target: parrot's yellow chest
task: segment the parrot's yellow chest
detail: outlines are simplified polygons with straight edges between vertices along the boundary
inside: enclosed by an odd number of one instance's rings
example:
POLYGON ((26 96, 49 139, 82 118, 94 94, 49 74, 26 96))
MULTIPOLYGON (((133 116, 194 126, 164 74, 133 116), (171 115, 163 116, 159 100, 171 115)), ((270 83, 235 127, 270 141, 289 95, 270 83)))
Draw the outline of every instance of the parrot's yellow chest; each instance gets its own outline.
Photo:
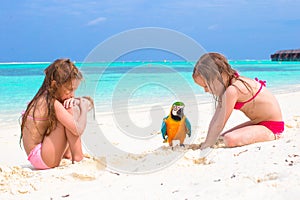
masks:
POLYGON ((181 121, 177 121, 173 119, 170 117, 168 117, 165 121, 167 130, 168 140, 179 139, 182 137, 186 138, 185 137, 186 133, 185 126, 185 116, 181 121))

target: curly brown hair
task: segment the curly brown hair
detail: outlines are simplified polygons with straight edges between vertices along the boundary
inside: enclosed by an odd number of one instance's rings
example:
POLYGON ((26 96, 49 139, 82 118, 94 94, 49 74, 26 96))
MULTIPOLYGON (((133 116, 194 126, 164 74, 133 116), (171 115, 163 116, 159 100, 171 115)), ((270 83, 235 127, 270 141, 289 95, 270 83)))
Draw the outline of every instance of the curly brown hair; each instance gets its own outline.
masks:
POLYGON ((35 120, 35 112, 37 108, 38 103, 43 99, 45 99, 47 105, 47 119, 49 123, 49 126, 47 130, 44 134, 49 136, 50 132, 56 128, 57 122, 54 106, 55 95, 58 88, 64 84, 71 84, 73 79, 82 80, 83 78, 82 74, 79 70, 70 59, 57 59, 44 70, 45 76, 44 80, 41 86, 36 94, 33 98, 28 104, 25 112, 22 117, 21 128, 21 134, 20 141, 22 137, 22 131, 26 123, 29 113, 32 113, 33 120, 35 120), (45 98, 40 97, 45 96, 45 98))

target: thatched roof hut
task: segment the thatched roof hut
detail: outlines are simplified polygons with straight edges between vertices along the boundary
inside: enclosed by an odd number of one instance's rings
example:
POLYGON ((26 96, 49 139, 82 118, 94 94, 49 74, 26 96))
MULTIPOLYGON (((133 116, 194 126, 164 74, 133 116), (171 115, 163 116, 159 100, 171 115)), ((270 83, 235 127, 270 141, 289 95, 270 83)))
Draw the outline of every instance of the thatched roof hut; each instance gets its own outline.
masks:
POLYGON ((294 50, 281 50, 277 51, 273 54, 271 56, 271 60, 274 61, 300 61, 300 49, 296 49, 294 50))

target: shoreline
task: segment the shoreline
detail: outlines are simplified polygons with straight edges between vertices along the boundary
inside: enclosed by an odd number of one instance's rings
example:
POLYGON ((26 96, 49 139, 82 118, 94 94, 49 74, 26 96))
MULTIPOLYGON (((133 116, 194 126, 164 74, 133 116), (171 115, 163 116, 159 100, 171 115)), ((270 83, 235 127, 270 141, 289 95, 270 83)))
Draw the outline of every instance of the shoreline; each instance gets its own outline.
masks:
MULTIPOLYGON (((18 107, 14 110, 2 110, 0 113, 0 125, 3 126, 9 126, 13 125, 16 121, 18 123, 19 119, 21 116, 22 110, 24 110, 27 108, 24 106, 22 107, 18 107)), ((163 104, 155 103, 145 104, 147 105, 141 103, 143 102, 138 102, 138 105, 131 106, 125 107, 131 110, 143 112, 149 110, 150 108, 157 107, 157 106, 163 108, 164 110, 168 108, 173 102, 173 101, 168 103, 164 100, 163 104)), ((300 85, 293 85, 293 87, 289 86, 291 85, 288 85, 275 89, 270 88, 269 90, 276 96, 292 94, 298 95, 299 92, 300 94, 300 85)), ((199 105, 203 105, 212 104, 213 102, 213 97, 210 96, 212 95, 207 94, 203 93, 205 94, 197 94, 195 95, 196 99, 196 104, 199 105)), ((109 115, 113 113, 111 106, 112 105, 106 104, 104 105, 106 106, 97 106, 97 103, 96 106, 96 110, 98 109, 102 111, 97 113, 101 113, 101 115, 109 115)), ((195 104, 193 103, 189 105, 193 106, 195 104)), ((119 109, 118 109, 116 110, 123 111, 119 109)), ((100 104, 102 103, 101 101, 100 104)))

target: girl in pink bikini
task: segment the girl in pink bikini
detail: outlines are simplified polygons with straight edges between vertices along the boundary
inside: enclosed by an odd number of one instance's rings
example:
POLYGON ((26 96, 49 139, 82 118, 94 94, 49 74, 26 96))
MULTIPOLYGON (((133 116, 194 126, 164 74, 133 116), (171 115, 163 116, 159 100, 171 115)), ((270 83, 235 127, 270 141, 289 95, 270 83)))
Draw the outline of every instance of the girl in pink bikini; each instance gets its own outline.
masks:
POLYGON ((221 135, 227 147, 232 147, 241 146, 258 142, 270 141, 276 139, 284 130, 284 124, 280 107, 276 99, 266 88, 265 82, 257 79, 253 80, 239 75, 236 70, 232 69, 227 60, 224 56, 218 53, 207 53, 200 57, 194 68, 193 75, 194 82, 206 90, 204 91, 211 93, 214 97, 216 101, 216 110, 210 123, 206 139, 200 146, 200 149, 204 149, 213 146, 221 135), (222 133, 224 127, 231 114, 234 109, 242 111, 250 120, 237 126, 227 131, 222 133))
POLYGON ((83 158, 81 138, 86 126, 88 111, 93 108, 93 100, 89 97, 74 98, 74 93, 83 78, 81 73, 75 65, 68 59, 58 59, 45 69, 45 77, 42 85, 35 96, 29 103, 25 112, 23 113, 21 127, 21 139, 29 161, 37 169, 46 169, 55 167, 59 165, 62 158, 68 158, 73 161, 81 161, 83 158))

